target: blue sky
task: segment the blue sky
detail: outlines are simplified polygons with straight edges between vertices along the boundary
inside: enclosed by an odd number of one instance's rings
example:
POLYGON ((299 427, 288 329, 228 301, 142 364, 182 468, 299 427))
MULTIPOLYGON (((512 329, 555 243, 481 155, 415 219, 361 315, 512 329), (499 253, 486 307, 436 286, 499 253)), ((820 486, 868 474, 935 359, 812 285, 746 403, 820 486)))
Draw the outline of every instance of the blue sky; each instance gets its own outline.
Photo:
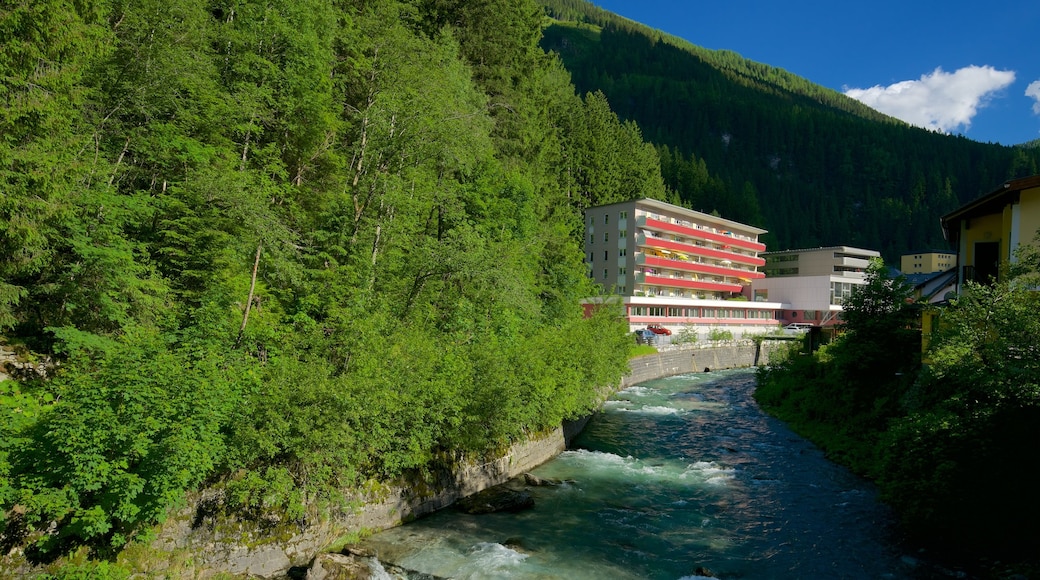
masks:
POLYGON ((1040 138, 1040 0, 992 0, 985 2, 915 0, 860 2, 710 0, 591 0, 600 7, 710 49, 729 49, 749 59, 783 69, 814 82, 847 94, 877 109, 916 125, 951 134, 960 134, 977 141, 1016 144, 1040 138))

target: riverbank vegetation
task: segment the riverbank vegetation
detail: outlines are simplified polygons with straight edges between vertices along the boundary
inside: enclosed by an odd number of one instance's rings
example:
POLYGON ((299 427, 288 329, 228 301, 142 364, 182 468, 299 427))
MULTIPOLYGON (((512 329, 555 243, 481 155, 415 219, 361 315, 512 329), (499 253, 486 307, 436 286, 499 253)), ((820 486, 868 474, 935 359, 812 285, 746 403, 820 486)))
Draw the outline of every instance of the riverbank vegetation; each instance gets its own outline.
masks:
POLYGON ((888 278, 879 264, 870 269, 867 286, 845 305, 846 333, 811 355, 794 350, 781 362, 759 371, 756 399, 768 410, 820 445, 834 458, 877 482, 886 501, 896 509, 911 540, 966 566, 982 564, 992 570, 1012 564, 1036 571, 1040 540, 1035 523, 1040 517, 1040 502, 1036 500, 1034 471, 1029 465, 1040 436, 1040 356, 1035 338, 1040 335, 1040 295, 1035 291, 1040 275, 1040 255, 1035 246, 1023 246, 1014 264, 1005 265, 1002 281, 989 285, 967 284, 963 294, 935 311, 938 325, 930 337, 924 365, 919 364, 920 343, 913 322, 919 314, 904 284, 888 278))
POLYGON ((84 545, 96 556, 112 556, 200 485, 227 488, 230 510, 275 510, 299 522, 314 515, 305 509, 337 502, 336 491, 493 450, 592 410, 600 386, 618 383, 631 340, 616 311, 606 308, 585 320, 578 301, 597 292, 587 278, 582 247, 584 207, 638 197, 666 198, 656 153, 632 123, 620 123, 601 94, 577 95, 560 63, 538 47, 543 13, 531 0, 474 3, 436 0, 184 0, 20 2, 0 13, 0 96, 0 332, 24 357, 47 355, 59 363, 46 378, 0 382, 0 547, 26 544, 28 556, 43 561, 84 545))

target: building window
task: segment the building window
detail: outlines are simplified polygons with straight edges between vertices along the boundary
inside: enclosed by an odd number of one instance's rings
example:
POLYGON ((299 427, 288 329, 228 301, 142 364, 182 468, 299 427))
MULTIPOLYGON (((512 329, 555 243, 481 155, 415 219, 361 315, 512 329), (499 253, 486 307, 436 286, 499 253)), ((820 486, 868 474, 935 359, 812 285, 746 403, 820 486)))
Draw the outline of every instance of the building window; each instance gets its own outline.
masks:
POLYGON ((658 317, 665 317, 665 311, 664 307, 648 307, 648 312, 649 316, 658 317))
POLYGON ((834 305, 842 305, 851 295, 853 287, 853 283, 843 282, 831 282, 831 298, 830 303, 834 305))
POLYGON ((619 275, 620 277, 624 277, 626 274, 626 268, 622 267, 620 268, 619 269, 619 275))
POLYGON ((618 287, 617 288, 617 294, 622 295, 626 294, 626 286, 620 286, 618 287))
POLYGON ((609 250, 604 250, 604 260, 607 260, 609 256, 609 250))
POLYGON ((604 232, 604 242, 609 242, 609 232, 604 232))
POLYGON ((630 307, 630 316, 646 316, 646 308, 639 306, 630 307))
POLYGON ((623 220, 627 219, 627 211, 621 211, 619 214, 619 219, 623 220))
POLYGON ((609 214, 605 214, 604 217, 604 225, 609 224, 609 214))
POLYGON ((619 237, 623 239, 627 237, 627 230, 622 229, 622 230, 619 231, 619 237))
POLYGON ((593 234, 591 232, 589 235, 589 243, 592 244, 594 240, 593 238, 593 234))
POLYGON ((590 252, 589 255, 589 262, 593 262, 594 257, 592 252, 590 252))
POLYGON ((619 256, 621 257, 625 257, 627 254, 627 248, 621 248, 619 251, 619 256))
POLYGON ((608 277, 608 269, 604 269, 603 272, 603 278, 605 281, 608 277))
POLYGON ((682 308, 668 307, 668 317, 683 317, 682 308))

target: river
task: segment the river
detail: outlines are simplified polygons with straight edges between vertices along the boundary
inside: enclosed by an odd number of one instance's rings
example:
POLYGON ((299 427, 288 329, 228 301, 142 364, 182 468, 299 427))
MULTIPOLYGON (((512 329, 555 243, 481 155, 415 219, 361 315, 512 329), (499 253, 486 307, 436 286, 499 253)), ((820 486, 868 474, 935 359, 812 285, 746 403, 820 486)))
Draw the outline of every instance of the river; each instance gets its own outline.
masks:
POLYGON ((746 369, 684 375, 650 381, 619 392, 592 418, 571 449, 531 473, 564 481, 558 486, 527 488, 537 502, 534 509, 514 514, 468 515, 450 509, 369 538, 365 543, 380 559, 420 573, 448 578, 575 579, 677 579, 709 574, 722 579, 829 578, 897 579, 926 577, 920 564, 898 542, 892 517, 870 484, 824 458, 822 452, 761 411, 753 401, 754 373, 746 369))

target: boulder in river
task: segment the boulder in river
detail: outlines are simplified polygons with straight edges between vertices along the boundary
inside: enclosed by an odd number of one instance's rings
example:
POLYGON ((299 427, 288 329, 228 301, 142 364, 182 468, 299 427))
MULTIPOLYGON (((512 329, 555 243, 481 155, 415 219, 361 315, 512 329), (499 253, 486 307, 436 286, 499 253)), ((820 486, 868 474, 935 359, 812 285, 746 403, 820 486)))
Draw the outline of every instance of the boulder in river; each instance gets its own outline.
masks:
POLYGON ((526 485, 535 487, 554 486, 562 484, 562 480, 554 478, 541 478, 529 473, 524 473, 523 475, 524 481, 526 485))
POLYGON ((455 505, 457 509, 469 514, 483 514, 499 512, 518 512, 535 507, 532 495, 524 491, 518 491, 502 485, 489 488, 458 501, 455 505))

